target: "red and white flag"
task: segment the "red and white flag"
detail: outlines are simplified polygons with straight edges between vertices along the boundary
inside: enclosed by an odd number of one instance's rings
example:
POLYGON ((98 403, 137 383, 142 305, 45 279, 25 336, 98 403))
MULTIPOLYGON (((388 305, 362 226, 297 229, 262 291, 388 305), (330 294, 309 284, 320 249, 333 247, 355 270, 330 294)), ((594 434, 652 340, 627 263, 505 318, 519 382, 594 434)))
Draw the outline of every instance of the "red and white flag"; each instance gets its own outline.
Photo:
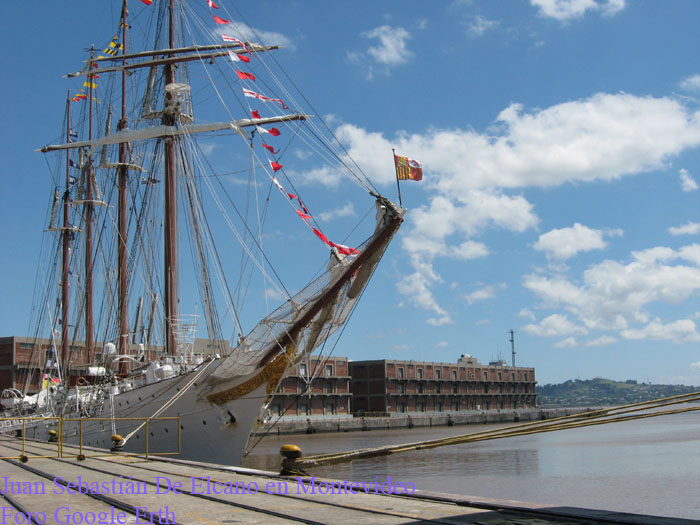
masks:
POLYGON ((250 49, 240 40, 234 37, 224 34, 222 34, 222 37, 225 42, 233 42, 237 43, 247 51, 250 52, 250 49))
POLYGON ((267 129, 260 126, 256 126, 256 129, 261 133, 265 133, 270 134, 274 136, 278 136, 282 134, 281 133, 279 129, 272 127, 274 128, 267 129))
POLYGON ((276 102, 280 103, 283 109, 289 109, 281 99, 274 99, 244 88, 243 90, 245 97, 256 98, 262 100, 266 102, 276 102))
POLYGON ((212 8, 218 9, 218 6, 212 1, 214 0, 207 0, 208 5, 211 9, 212 8))
POLYGON ((233 62, 237 62, 242 61, 247 63, 250 62, 250 58, 244 55, 236 53, 237 52, 232 51, 228 51, 228 54, 230 58, 233 62))
POLYGON ((283 168, 283 165, 272 161, 269 161, 273 172, 276 172, 283 168))
POLYGON ((273 176, 272 181, 278 188, 281 192, 285 192, 284 188, 281 185, 278 180, 274 177, 273 176))

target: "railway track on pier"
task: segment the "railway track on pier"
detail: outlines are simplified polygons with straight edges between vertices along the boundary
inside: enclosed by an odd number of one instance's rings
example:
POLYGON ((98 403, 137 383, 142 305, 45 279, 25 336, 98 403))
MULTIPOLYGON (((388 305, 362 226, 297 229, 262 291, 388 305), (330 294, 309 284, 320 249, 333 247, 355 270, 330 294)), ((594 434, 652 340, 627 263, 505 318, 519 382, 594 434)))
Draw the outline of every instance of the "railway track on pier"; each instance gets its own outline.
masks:
MULTIPOLYGON (((27 483, 26 488, 44 486, 45 494, 5 493, 9 505, 23 516, 34 517, 33 523, 75 523, 78 518, 105 516, 109 519, 119 512, 122 519, 106 523, 151 523, 159 525, 193 523, 350 523, 357 524, 430 523, 443 524, 482 523, 517 524, 656 523, 681 524, 688 520, 654 521, 625 521, 618 515, 606 517, 598 514, 595 520, 565 515, 536 508, 510 507, 495 502, 477 501, 463 502, 437 495, 411 496, 341 493, 322 493, 317 490, 330 480, 312 481, 308 478, 286 478, 270 473, 172 460, 146 460, 137 456, 116 455, 107 457, 89 457, 83 461, 60 458, 31 458, 27 464, 8 458, 0 463, 0 492, 3 477, 27 483), (111 482, 128 483, 142 488, 141 493, 105 493, 92 494, 79 491, 81 480, 85 486, 109 487, 111 482), (210 487, 235 487, 237 493, 217 494, 210 487)), ((0 438, 0 456, 20 455, 22 448, 16 439, 0 438)), ((44 456, 55 450, 55 445, 28 441, 25 446, 29 455, 44 456)))

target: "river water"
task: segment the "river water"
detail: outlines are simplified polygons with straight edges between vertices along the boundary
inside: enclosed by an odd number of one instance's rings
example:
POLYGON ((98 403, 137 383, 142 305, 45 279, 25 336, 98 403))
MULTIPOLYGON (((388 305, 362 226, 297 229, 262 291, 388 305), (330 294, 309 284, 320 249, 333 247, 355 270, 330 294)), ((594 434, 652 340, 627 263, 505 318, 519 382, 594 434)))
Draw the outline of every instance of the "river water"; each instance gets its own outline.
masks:
MULTIPOLYGON (((416 451, 313 469, 314 476, 362 481, 386 481, 387 476, 402 483, 413 482, 417 489, 465 495, 543 503, 555 506, 572 506, 696 519, 700 520, 700 411, 598 426, 449 446, 430 450, 416 451)), ((497 428, 504 425, 470 425, 466 426, 305 435, 265 436, 245 460, 244 466, 278 472, 280 464, 279 447, 287 442, 297 444, 308 455, 424 440, 497 428)))

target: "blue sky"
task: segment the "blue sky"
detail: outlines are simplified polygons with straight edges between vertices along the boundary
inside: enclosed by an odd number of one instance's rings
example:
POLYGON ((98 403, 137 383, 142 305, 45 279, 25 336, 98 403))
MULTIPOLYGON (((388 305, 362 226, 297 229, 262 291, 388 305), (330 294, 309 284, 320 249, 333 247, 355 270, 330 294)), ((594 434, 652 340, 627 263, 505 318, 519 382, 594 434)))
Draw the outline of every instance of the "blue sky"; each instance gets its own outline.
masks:
MULTIPOLYGON (((379 269, 334 353, 355 359, 386 358, 451 361, 468 352, 484 361, 501 357, 510 361, 509 329, 516 331, 517 364, 535 367, 541 384, 596 377, 700 385, 700 114, 699 3, 695 1, 541 0, 415 2, 261 2, 236 4, 221 0, 219 16, 249 24, 268 42, 285 46, 275 56, 362 169, 386 196, 397 198, 391 150, 423 162, 424 181, 401 184, 407 221, 379 269)), ((2 54, 4 104, 2 138, 6 161, 1 206, 5 251, 2 260, 0 331, 1 335, 26 335, 47 200, 52 187, 44 157, 32 151, 59 136, 66 90, 77 84, 60 76, 79 68, 86 47, 105 45, 114 30, 118 8, 94 2, 70 0, 28 9, 25 3, 7 3, 1 25, 7 43, 2 54)), ((360 218, 366 210, 349 199, 350 187, 344 180, 311 165, 295 169, 296 184, 331 233, 340 221, 360 218)), ((323 252, 316 238, 300 229, 299 257, 323 252)), ((144 23, 146 6, 133 0, 134 27, 144 23)))

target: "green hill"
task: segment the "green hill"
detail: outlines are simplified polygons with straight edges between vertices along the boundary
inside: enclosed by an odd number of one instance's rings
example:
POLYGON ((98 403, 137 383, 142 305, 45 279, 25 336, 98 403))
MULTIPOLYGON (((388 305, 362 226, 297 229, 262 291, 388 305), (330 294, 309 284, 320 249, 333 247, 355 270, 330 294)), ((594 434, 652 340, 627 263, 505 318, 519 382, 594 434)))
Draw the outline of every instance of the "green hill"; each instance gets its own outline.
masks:
POLYGON ((633 380, 619 382, 601 378, 596 378, 591 380, 570 380, 560 384, 550 384, 537 386, 537 391, 540 403, 544 406, 550 405, 569 406, 601 406, 622 405, 695 392, 700 390, 700 387, 677 385, 659 385, 640 383, 633 380))

